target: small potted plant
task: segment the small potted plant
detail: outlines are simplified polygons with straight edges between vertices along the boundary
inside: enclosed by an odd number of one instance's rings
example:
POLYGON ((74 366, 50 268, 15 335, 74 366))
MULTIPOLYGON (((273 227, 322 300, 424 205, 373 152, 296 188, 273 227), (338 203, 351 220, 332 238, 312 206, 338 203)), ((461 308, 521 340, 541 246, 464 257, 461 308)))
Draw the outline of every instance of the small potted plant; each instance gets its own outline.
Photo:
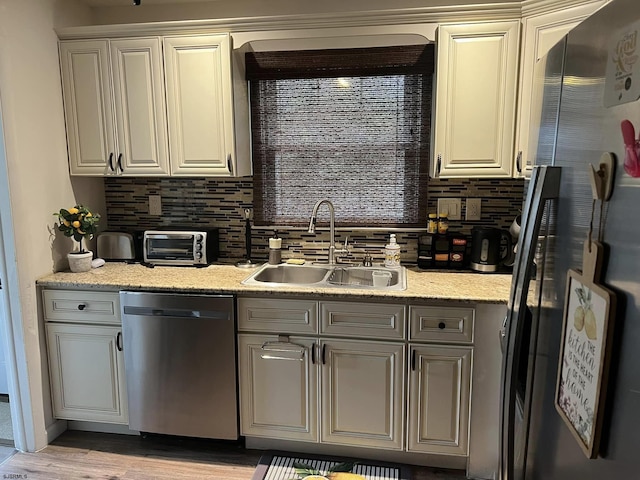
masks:
POLYGON ((85 272, 91 270, 91 263, 93 256, 93 252, 85 250, 83 243, 83 239, 90 240, 97 231, 100 214, 93 214, 89 209, 82 205, 77 205, 69 209, 60 209, 60 211, 54 214, 59 220, 58 230, 64 233, 65 237, 71 237, 79 243, 79 250, 68 254, 69 266, 72 272, 85 272))

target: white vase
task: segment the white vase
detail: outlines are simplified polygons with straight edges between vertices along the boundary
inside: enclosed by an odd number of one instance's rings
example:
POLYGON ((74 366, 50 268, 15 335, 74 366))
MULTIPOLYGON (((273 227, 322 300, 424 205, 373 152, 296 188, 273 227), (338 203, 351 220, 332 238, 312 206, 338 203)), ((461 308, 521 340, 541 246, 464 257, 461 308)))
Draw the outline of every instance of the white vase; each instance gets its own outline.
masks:
POLYGON ((86 251, 82 253, 68 253, 67 256, 69 264, 70 270, 73 272, 86 272, 91 270, 92 266, 93 252, 91 251, 86 251))

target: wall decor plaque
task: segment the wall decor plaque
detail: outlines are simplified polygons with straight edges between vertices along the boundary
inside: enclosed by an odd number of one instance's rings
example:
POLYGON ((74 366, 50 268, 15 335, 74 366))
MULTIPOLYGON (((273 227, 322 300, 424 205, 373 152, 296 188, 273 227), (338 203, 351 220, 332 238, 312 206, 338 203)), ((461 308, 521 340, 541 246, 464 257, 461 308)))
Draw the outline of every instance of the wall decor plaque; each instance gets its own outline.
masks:
POLYGON ((587 241, 584 246, 583 271, 568 270, 564 310, 564 320, 555 399, 555 407, 588 458, 596 458, 598 454, 610 360, 616 302, 615 293, 598 283, 600 279, 604 246, 600 243, 587 241))

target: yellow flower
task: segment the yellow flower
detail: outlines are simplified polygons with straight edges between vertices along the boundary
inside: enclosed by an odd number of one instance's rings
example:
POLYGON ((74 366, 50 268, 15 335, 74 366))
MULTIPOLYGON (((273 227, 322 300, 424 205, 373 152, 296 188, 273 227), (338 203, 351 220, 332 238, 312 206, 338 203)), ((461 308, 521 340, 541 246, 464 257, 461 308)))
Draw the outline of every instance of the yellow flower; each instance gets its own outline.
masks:
POLYGON ((68 210, 68 212, 71 214, 76 214, 80 211, 77 208, 73 207, 68 210))
POLYGON ((72 224, 73 227, 75 228, 79 228, 81 224, 80 223, 79 221, 74 221, 72 224))

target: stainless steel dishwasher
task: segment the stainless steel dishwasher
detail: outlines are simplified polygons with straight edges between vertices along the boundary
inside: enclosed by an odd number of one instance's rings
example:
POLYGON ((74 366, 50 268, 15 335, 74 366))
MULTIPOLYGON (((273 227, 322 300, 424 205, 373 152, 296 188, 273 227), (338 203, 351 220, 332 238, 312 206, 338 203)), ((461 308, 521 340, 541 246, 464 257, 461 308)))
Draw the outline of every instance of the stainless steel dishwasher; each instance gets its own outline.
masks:
POLYGON ((122 314, 125 366, 128 394, 129 428, 143 432, 221 439, 238 439, 234 297, 229 295, 187 295, 122 291, 120 295, 122 314))

